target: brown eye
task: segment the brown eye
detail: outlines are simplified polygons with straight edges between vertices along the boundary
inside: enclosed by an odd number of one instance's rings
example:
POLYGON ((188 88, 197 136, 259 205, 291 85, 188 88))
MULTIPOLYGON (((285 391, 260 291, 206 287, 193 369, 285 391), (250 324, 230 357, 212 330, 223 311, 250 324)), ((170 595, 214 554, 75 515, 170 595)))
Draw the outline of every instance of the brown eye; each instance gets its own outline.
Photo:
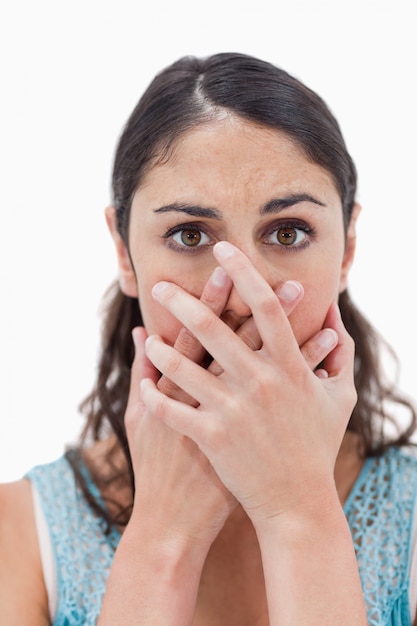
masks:
POLYGON ((180 235, 181 241, 185 246, 189 247, 193 247, 197 245, 201 242, 202 237, 200 231, 196 230, 187 230, 182 230, 180 235))
POLYGON ((279 226, 269 233, 266 239, 267 243, 289 248, 297 249, 307 244, 313 232, 311 228, 304 224, 290 224, 279 226))
POLYGON ((291 227, 288 228, 281 228, 277 230, 277 239, 279 243, 286 246, 294 243, 297 239, 297 229, 291 227))
POLYGON ((181 250, 196 248, 197 251, 201 248, 210 244, 210 238, 200 227, 191 227, 185 224, 182 228, 181 225, 177 227, 176 226, 174 231, 168 232, 166 235, 177 249, 183 249, 181 250))

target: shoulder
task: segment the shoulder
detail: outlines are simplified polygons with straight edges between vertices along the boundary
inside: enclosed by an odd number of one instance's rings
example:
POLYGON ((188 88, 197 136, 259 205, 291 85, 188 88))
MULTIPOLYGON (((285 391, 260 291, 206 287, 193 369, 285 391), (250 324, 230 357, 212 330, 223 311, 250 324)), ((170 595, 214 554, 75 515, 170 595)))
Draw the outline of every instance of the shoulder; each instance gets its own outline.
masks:
POLYGON ((29 481, 25 480, 0 485, 0 545, 1 553, 0 565, 4 565, 4 557, 9 557, 15 565, 20 560, 25 560, 27 564, 36 560, 36 536, 35 521, 33 509, 31 487, 29 481))
POLYGON ((0 604, 2 608, 2 618, 6 618, 7 625, 12 626, 24 623, 33 626, 45 626, 49 625, 47 596, 44 583, 36 530, 31 487, 29 480, 24 479, 16 482, 0 485, 0 604))

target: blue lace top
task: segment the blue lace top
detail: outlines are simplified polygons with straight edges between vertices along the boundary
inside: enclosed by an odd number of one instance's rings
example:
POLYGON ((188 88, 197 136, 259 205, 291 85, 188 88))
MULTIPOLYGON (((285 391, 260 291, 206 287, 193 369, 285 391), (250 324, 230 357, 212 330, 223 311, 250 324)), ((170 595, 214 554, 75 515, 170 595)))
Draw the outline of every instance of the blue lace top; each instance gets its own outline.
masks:
MULTIPOLYGON (((409 602, 409 572, 413 521, 417 484, 417 459, 393 448, 381 457, 368 459, 345 505, 345 513, 350 526, 355 547, 370 626, 411 626, 409 602)), ((40 494, 44 514, 48 525, 56 560, 58 604, 53 626, 92 626, 96 624, 112 561, 120 536, 116 530, 106 536, 104 522, 93 513, 75 482, 72 470, 67 460, 63 457, 52 463, 36 467, 27 474, 40 494)), ((100 493, 83 467, 91 494, 101 501, 100 493)))

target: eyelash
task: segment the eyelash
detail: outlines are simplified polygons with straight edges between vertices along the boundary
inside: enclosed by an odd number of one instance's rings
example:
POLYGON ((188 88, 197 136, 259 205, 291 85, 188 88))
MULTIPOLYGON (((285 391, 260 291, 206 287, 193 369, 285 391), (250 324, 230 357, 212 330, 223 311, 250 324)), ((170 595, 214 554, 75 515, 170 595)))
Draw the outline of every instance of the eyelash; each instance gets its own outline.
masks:
MULTIPOLYGON (((315 230, 304 222, 296 220, 289 220, 285 222, 271 225, 266 234, 262 236, 263 241, 268 245, 273 245, 283 249, 289 252, 293 252, 297 250, 303 249, 308 246, 315 234, 315 230), (273 242, 264 241, 279 230, 291 230, 300 231, 306 235, 301 242, 287 245, 281 244, 277 241, 273 242)), ((207 227, 197 222, 179 224, 169 229, 161 238, 168 239, 168 245, 173 249, 180 252, 191 253, 196 253, 203 248, 213 245, 213 243, 198 243, 194 246, 181 245, 173 240, 174 236, 185 231, 190 231, 194 233, 199 233, 211 240, 211 236, 207 233, 207 227)))
POLYGON ((315 234, 315 230, 304 222, 301 222, 297 220, 288 220, 288 221, 274 225, 274 227, 270 229, 266 237, 269 237, 273 234, 279 231, 292 230, 297 231, 297 240, 299 236, 299 232, 302 232, 304 237, 301 242, 285 245, 277 241, 267 244, 277 246, 288 252, 294 252, 303 249, 309 245, 315 234))
POLYGON ((173 237, 178 234, 184 231, 190 231, 196 233, 201 233, 206 237, 210 238, 206 231, 206 227, 205 227, 197 222, 193 222, 191 223, 179 224, 167 230, 167 231, 162 237, 168 240, 168 245, 173 249, 180 252, 190 253, 194 253, 198 251, 202 248, 212 244, 207 244, 191 246, 181 245, 174 241, 173 237))

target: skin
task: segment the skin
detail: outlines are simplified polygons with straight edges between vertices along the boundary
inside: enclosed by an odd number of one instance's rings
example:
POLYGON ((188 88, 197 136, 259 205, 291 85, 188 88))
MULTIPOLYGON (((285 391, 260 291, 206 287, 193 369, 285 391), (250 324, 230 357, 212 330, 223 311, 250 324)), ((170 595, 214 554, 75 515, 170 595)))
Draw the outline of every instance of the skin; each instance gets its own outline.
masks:
MULTIPOLYGON (((169 626, 312 624, 366 624, 353 548, 340 504, 349 492, 360 468, 350 437, 342 441, 355 398, 353 383, 353 345, 342 325, 335 305, 339 292, 344 289, 355 248, 356 207, 347 234, 343 230, 340 199, 329 173, 309 161, 286 136, 227 116, 181 137, 168 161, 152 168, 133 198, 129 235, 129 252, 117 232, 113 207, 105 212, 119 261, 121 287, 128 296, 139 297, 146 328, 134 330, 136 352, 126 417, 126 424, 137 488, 132 515, 115 556, 99 622, 100 626, 147 624, 169 626), (182 252, 180 235, 167 236, 170 228, 197 223, 204 232, 203 247, 182 252), (192 216, 176 211, 154 211, 174 203, 216 209, 222 219, 192 216), (260 208, 274 199, 301 196, 305 198, 275 214, 260 215, 260 208), (294 251, 278 245, 273 232, 280 226, 299 243, 294 251), (200 365, 205 349, 215 358, 209 369, 200 365), (312 372, 323 359, 324 367, 318 377, 312 372), (322 562, 333 564, 323 573, 322 562), (225 253, 224 240, 233 244, 225 253)), ((49 623, 27 482, 0 489, 0 572, 7 623, 43 626, 49 623), (21 588, 25 588, 25 604, 18 600, 21 588)), ((100 463, 104 452, 96 447, 89 454, 90 463, 100 463)))
POLYGON ((115 227, 114 210, 108 209, 107 218, 118 252, 121 286, 127 295, 139 297, 146 330, 135 331, 136 357, 126 421, 135 474, 142 488, 136 492, 133 515, 115 557, 99 625, 114 623, 127 596, 133 614, 123 614, 124 623, 140 623, 171 624, 269 624, 316 623, 323 618, 323 605, 317 605, 317 589, 310 598, 305 589, 315 589, 316 566, 328 551, 335 564, 329 579, 322 580, 322 589, 330 590, 335 609, 321 623, 366 624, 353 548, 332 477, 336 458, 355 399, 353 384, 353 345, 342 326, 335 303, 346 282, 355 247, 355 223, 359 211, 356 207, 346 238, 343 229, 340 199, 329 173, 309 161, 285 135, 229 117, 192 131, 181 138, 167 161, 152 168, 133 198, 128 252, 115 227), (289 398, 279 413, 293 412, 294 398, 302 396, 307 416, 312 398, 318 414, 327 405, 333 421, 297 420, 297 426, 271 436, 276 409, 283 403, 282 393, 274 395, 271 375, 257 385, 267 371, 265 357, 274 361, 272 369, 281 376, 288 371, 289 398), (233 283, 219 318, 198 300, 208 278, 219 264, 233 283), (324 325, 338 336, 337 346, 327 344, 324 379, 329 378, 327 389, 322 387, 308 360, 310 337, 319 337, 324 325), (218 368, 214 375, 176 347, 178 334, 184 326, 213 357, 218 368), (302 285, 303 297, 292 311, 284 311, 276 296, 289 279, 302 285), (258 336, 256 353, 233 332, 253 322, 258 336), (162 390, 158 370, 186 394, 187 400, 162 390), (275 234, 280 227, 281 238, 296 236, 294 250, 279 244, 275 234), (186 247, 179 231, 185 229, 198 246, 186 247), (133 596, 122 579, 122 572, 135 580, 133 596), (303 531, 294 545, 283 529, 290 528, 293 539, 299 526, 303 531), (266 429, 251 416, 264 414, 266 429), (277 200, 286 199, 287 207, 277 212, 277 200), (153 548, 138 548, 138 536, 153 548), (200 215, 190 215, 189 207, 199 207, 200 215), (329 535, 335 537, 336 545, 324 544, 329 535), (311 449, 317 450, 318 461, 312 460, 311 449), (304 555, 308 549, 310 561, 306 568, 304 555), (281 546, 293 545, 286 555, 281 546), (276 443, 282 439, 286 443, 277 450, 276 443), (149 582, 152 571, 158 584, 149 582), (268 519, 279 519, 279 523, 270 525, 268 519), (300 583, 294 584, 293 569, 300 583), (196 420, 196 410, 205 418, 196 420), (141 394, 136 382, 143 381, 141 394), (247 479, 255 467, 253 481, 247 479))
MULTIPOLYGON (((133 297, 139 297, 145 325, 149 334, 159 334, 168 343, 173 344, 181 324, 153 299, 151 291, 156 282, 163 280, 174 282, 198 298, 209 276, 217 264, 212 252, 213 243, 225 239, 243 251, 273 289, 287 280, 296 279, 304 287, 304 298, 291 317, 291 324, 299 346, 321 328, 330 305, 346 286, 347 273, 353 260, 357 207, 350 225, 346 250, 340 198, 330 175, 326 170, 308 161, 297 147, 285 135, 229 117, 193 131, 184 136, 167 163, 153 167, 133 199, 130 221, 130 251, 133 267, 115 232, 114 224, 110 225, 118 250, 123 291, 133 297), (296 220, 316 230, 317 234, 311 237, 299 230, 299 239, 305 237, 306 246, 295 251, 272 243, 273 235, 269 233, 275 223, 287 225, 288 220, 296 220), (174 247, 173 238, 164 238, 168 230, 181 223, 190 224, 194 223, 205 225, 208 242, 200 248, 174 247), (267 202, 298 194, 307 194, 325 206, 308 201, 300 202, 279 213, 261 216, 260 210, 267 202), (154 211, 174 203, 211 208, 222 214, 222 219, 204 219, 173 211, 158 213, 154 211)), ((233 288, 224 312, 239 324, 252 313, 233 288)))

